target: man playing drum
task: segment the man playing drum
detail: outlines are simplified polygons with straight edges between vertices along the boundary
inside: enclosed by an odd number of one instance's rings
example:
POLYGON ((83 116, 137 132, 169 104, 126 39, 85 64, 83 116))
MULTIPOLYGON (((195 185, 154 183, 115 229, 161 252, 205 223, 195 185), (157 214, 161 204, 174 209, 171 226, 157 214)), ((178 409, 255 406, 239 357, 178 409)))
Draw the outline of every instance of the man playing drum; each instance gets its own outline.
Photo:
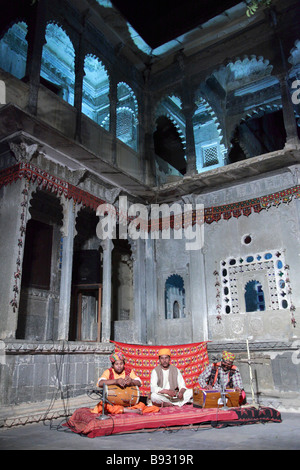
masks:
MULTIPOLYGON (((142 414, 159 411, 159 409, 153 406, 146 406, 143 402, 139 401, 139 393, 138 389, 142 384, 141 380, 130 367, 125 364, 125 357, 122 352, 116 352, 109 357, 112 364, 111 368, 105 370, 102 375, 98 380, 97 386, 102 388, 104 384, 108 386, 108 402, 112 402, 104 404, 106 411, 111 414, 134 413, 142 414), (129 395, 132 393, 134 394, 128 399, 127 393, 122 394, 122 389, 125 393, 128 389, 129 395), (111 386, 114 390, 109 390, 111 386), (109 395, 111 391, 114 395, 109 395), (120 396, 117 395, 121 392, 120 396), (133 391, 130 389, 136 389, 133 391)), ((91 411, 98 414, 102 412, 102 401, 91 411)))
POLYGON ((110 356, 110 360, 112 364, 111 368, 105 370, 102 375, 97 382, 97 386, 102 387, 104 383, 107 385, 117 385, 123 388, 129 386, 136 386, 140 387, 142 383, 140 378, 135 374, 134 370, 129 367, 125 364, 125 357, 122 352, 116 352, 110 356))

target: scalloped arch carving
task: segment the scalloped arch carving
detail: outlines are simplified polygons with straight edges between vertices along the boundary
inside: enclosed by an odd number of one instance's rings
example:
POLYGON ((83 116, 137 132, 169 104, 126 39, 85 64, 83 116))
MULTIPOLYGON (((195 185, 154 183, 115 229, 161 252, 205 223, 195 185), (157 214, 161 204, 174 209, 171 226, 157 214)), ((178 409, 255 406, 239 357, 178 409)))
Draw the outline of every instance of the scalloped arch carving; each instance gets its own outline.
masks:
POLYGON ((139 108, 138 103, 138 101, 134 91, 133 90, 126 82, 122 81, 119 81, 117 85, 117 89, 118 89, 122 86, 124 86, 127 90, 131 97, 134 103, 134 111, 137 116, 139 108))
POLYGON ((226 61, 219 67, 212 72, 206 79, 213 75, 219 82, 222 87, 227 91, 231 90, 249 83, 253 80, 256 81, 272 74, 273 67, 268 60, 261 56, 251 55, 246 55, 241 58, 237 57, 226 61))
POLYGON ((166 95, 160 99, 156 106, 154 111, 152 124, 153 124, 152 128, 153 132, 155 132, 157 124, 157 120, 161 117, 163 116, 167 118, 173 124, 177 131, 179 137, 183 146, 184 150, 186 150, 186 143, 185 128, 182 124, 181 126, 171 113, 167 111, 166 107, 163 104, 166 99, 171 96, 177 98, 180 102, 180 110, 181 108, 181 99, 179 95, 175 93, 170 94, 166 95))
POLYGON ((204 96, 200 90, 199 89, 196 93, 195 98, 195 102, 198 107, 203 107, 206 112, 208 112, 215 124, 220 138, 220 144, 221 144, 225 145, 224 136, 223 130, 219 119, 215 111, 212 106, 204 96))

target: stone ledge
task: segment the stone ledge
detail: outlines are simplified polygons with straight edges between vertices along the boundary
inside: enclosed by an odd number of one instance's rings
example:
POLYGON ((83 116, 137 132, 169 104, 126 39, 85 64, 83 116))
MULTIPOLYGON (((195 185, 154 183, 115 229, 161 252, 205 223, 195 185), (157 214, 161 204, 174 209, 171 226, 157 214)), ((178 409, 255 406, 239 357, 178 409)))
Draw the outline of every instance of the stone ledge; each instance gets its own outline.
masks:
POLYGON ((77 409, 83 407, 93 408, 98 401, 93 400, 86 395, 83 395, 75 398, 57 399, 53 404, 52 400, 49 400, 41 402, 1 407, 0 416, 0 427, 10 427, 14 426, 40 422, 41 421, 46 421, 62 417, 69 417, 77 409))
POLYGON ((184 194, 205 194, 213 191, 227 188, 253 178, 260 178, 271 173, 300 163, 300 140, 295 138, 295 142, 289 143, 281 150, 271 152, 220 167, 200 173, 196 173, 191 175, 186 175, 179 181, 166 183, 159 187, 153 188, 156 192, 157 202, 173 202, 184 194))
MULTIPOLYGON (((259 394, 259 399, 257 400, 259 405, 272 407, 276 409, 281 412, 287 412, 300 413, 300 394, 296 392, 282 392, 274 390, 266 390, 259 394)), ((252 404, 251 392, 246 390, 248 402, 252 404)))
MULTIPOLYGON (((268 351, 281 350, 279 351, 290 350, 298 350, 299 348, 298 342, 296 345, 296 339, 287 342, 278 340, 278 341, 272 340, 274 341, 249 341, 250 352, 268 351)), ((208 353, 218 353, 223 351, 224 349, 236 352, 242 352, 247 351, 246 339, 244 342, 238 341, 226 341, 225 343, 219 342, 208 343, 207 346, 208 353)))
POLYGON ((3 340, 4 346, 2 349, 2 353, 7 354, 104 354, 102 355, 110 354, 114 349, 114 345, 111 343, 93 343, 61 341, 40 341, 36 342, 28 340, 3 340))

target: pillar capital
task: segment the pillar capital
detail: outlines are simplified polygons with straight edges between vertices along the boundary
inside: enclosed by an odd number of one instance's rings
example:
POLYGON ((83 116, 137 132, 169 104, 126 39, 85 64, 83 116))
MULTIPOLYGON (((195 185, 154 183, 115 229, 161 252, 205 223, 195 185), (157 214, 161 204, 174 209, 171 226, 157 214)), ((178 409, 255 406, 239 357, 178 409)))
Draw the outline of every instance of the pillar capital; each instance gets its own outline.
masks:
POLYGON ((30 162, 34 155, 38 153, 39 145, 40 144, 28 144, 24 142, 18 143, 10 142, 9 145, 10 149, 14 155, 15 159, 19 162, 30 162))
POLYGON ((113 240, 108 238, 100 241, 100 246, 102 247, 103 251, 110 252, 112 251, 114 246, 113 245, 113 240))

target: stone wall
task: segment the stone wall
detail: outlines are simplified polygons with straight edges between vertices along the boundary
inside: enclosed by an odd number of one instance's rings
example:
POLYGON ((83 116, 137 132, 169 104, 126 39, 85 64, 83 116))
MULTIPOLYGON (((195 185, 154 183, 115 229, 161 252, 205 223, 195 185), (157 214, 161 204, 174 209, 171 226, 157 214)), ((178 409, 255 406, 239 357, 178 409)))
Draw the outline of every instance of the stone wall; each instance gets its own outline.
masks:
POLYGON ((0 425, 5 424, 7 420, 14 421, 21 415, 25 421, 31 414, 33 421, 42 417, 48 418, 47 413, 51 416, 53 406, 57 407, 57 403, 61 403, 61 409, 56 409, 57 415, 64 416, 67 410, 65 408, 66 404, 80 398, 85 400, 86 404, 92 408, 96 403, 88 397, 87 392, 95 387, 97 381, 103 370, 110 366, 109 355, 113 349, 112 345, 103 345, 87 343, 57 342, 34 342, 15 340, 13 342, 1 341, 0 356, 0 425))
MULTIPOLYGON (((272 406, 279 410, 290 411, 299 411, 300 401, 299 387, 300 383, 299 348, 299 341, 294 339, 288 342, 274 341, 259 342, 255 341, 249 341, 250 363, 252 374, 252 380, 255 403, 268 406, 272 406)), ((249 363, 246 342, 221 342, 215 341, 208 344, 208 351, 210 360, 214 358, 220 359, 223 348, 232 351, 236 354, 235 364, 239 367, 247 397, 247 402, 252 404, 252 392, 249 363)))
MULTIPOLYGON (((185 240, 153 240, 155 248, 155 265, 157 281, 157 308, 154 321, 156 326, 153 344, 180 344, 208 340, 209 357, 221 356, 222 349, 234 350, 237 357, 237 364, 241 371, 247 395, 251 402, 251 391, 246 341, 250 343, 255 399, 261 403, 293 409, 299 408, 300 400, 299 389, 300 377, 299 359, 299 287, 299 217, 300 201, 296 198, 285 202, 273 203, 258 213, 252 212, 247 215, 232 216, 204 226, 204 245, 201 252, 185 250, 185 240), (164 302, 165 282, 172 274, 179 274, 184 281, 186 296, 185 318, 166 319, 164 302), (253 279, 259 279, 264 292, 264 310, 246 311, 245 286, 253 279), (226 313, 228 304, 231 310, 226 313)), ((267 174, 264 178, 253 178, 235 185, 196 196, 190 195, 191 200, 206 207, 212 207, 257 198, 295 186, 298 182, 297 176, 298 166, 267 174)))
MULTIPOLYGON (((299 308, 300 299, 299 294, 299 200, 295 199, 288 204, 283 203, 271 206, 266 210, 246 216, 232 217, 228 220, 223 219, 205 228, 204 242, 205 274, 207 289, 207 306, 209 333, 209 338, 218 341, 245 339, 250 336, 257 341, 288 341, 293 337, 299 335, 299 324, 292 325, 293 308, 299 308), (265 298, 265 311, 245 311, 245 288, 248 282, 256 279, 261 283, 265 298), (252 240, 245 244, 246 235, 252 240), (222 315, 218 320, 218 313, 222 315)), ((241 196, 245 194, 250 198, 292 187, 294 183, 293 174, 287 171, 262 180, 257 180, 226 190, 226 199, 228 203, 234 200, 241 200, 241 196)), ((217 201, 223 200, 223 192, 210 194, 217 201)))

